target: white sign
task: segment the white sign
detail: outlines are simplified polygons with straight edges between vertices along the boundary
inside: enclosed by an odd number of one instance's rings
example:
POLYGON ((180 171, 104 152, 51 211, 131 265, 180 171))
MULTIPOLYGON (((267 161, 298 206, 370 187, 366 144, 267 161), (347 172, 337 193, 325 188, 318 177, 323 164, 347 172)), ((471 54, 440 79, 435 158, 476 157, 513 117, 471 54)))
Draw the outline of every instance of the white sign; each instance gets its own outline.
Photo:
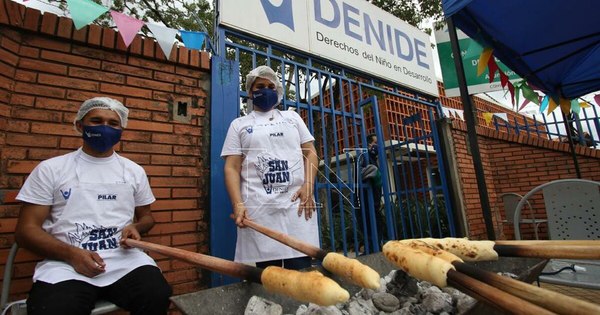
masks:
POLYGON ((438 97, 438 91, 431 46, 428 35, 394 16, 363 0, 247 0, 241 1, 221 0, 219 10, 220 24, 246 32, 335 62, 425 93, 438 97))

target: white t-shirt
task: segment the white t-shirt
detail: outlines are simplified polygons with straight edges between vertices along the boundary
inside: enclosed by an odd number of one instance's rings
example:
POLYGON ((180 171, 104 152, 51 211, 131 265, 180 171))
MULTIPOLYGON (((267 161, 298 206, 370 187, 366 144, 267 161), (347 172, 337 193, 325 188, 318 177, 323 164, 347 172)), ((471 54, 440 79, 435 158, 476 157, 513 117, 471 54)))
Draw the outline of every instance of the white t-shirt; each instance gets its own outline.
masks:
POLYGON ((128 183, 133 183, 135 206, 143 206, 153 203, 155 199, 150 187, 147 176, 143 168, 134 162, 115 153, 111 156, 106 158, 95 158, 83 152, 80 147, 79 150, 43 161, 34 169, 25 182, 16 198, 18 200, 39 205, 51 205, 54 211, 61 211, 66 203, 63 193, 68 194, 69 187, 74 186, 77 182, 75 167, 79 168, 80 181, 85 182, 118 183, 123 181, 123 175, 128 183), (75 164, 73 156, 80 154, 79 160, 75 164))

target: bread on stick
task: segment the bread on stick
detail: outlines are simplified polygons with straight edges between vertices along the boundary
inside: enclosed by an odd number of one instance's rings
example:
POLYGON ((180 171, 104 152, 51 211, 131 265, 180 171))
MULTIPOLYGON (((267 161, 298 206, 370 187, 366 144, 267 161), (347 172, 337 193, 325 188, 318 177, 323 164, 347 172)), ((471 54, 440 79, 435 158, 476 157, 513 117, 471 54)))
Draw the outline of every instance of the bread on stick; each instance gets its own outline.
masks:
MULTIPOLYGON (((418 240, 443 250, 447 251, 460 257, 465 261, 487 261, 498 260, 498 254, 493 248, 495 244, 493 241, 471 241, 466 238, 445 238, 441 239, 427 238, 422 238, 418 240)), ((409 242, 413 240, 408 239, 406 240, 402 240, 399 242, 409 242)))
POLYGON ((324 306, 328 306, 347 301, 349 298, 349 292, 342 288, 334 281, 326 277, 318 271, 305 272, 301 272, 294 270, 290 270, 274 266, 269 266, 263 270, 261 277, 261 281, 264 287, 270 292, 283 294, 300 301, 313 303, 324 306))
POLYGON ((428 254, 442 259, 450 263, 458 261, 459 262, 465 262, 461 258, 456 255, 452 253, 429 244, 418 239, 412 239, 408 240, 404 240, 400 241, 400 243, 408 246, 414 249, 423 251, 428 254))
POLYGON ((388 241, 383 247, 383 252, 386 258, 407 273, 418 279, 430 282, 439 287, 447 287, 447 272, 451 269, 455 270, 455 267, 449 262, 441 258, 433 256, 420 250, 412 248, 409 246, 398 241, 388 241))
POLYGON ((327 270, 333 273, 347 278, 355 284, 364 288, 376 289, 380 287, 380 277, 378 273, 368 266, 363 264, 357 260, 348 258, 341 254, 329 252, 325 257, 322 262, 323 267, 327 270))

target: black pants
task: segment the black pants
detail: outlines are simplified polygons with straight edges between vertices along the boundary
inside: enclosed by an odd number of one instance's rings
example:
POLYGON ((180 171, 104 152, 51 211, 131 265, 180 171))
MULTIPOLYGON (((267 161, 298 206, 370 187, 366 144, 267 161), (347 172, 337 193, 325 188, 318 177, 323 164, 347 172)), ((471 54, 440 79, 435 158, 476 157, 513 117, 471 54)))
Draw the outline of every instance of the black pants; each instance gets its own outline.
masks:
POLYGON ((79 280, 70 280, 52 284, 40 281, 34 282, 27 301, 27 314, 32 315, 38 314, 59 315, 89 315, 98 299, 107 300, 128 311, 133 315, 152 314, 166 314, 170 303, 169 298, 172 293, 171 288, 157 267, 148 265, 139 267, 129 273, 111 285, 104 287, 98 287, 79 280))
POLYGON ((256 267, 264 269, 269 266, 277 266, 282 267, 286 269, 297 270, 303 269, 311 267, 312 263, 312 258, 308 256, 295 258, 287 259, 283 259, 267 261, 259 262, 256 263, 256 267))

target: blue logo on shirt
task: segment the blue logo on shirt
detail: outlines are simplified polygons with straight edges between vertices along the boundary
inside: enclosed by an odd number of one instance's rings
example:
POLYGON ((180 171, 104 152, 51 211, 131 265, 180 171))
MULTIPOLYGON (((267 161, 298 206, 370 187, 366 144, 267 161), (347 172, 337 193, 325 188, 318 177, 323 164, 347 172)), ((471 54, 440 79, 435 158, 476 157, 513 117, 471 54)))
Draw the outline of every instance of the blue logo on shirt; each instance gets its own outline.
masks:
POLYGON ((260 1, 265 12, 268 20, 270 24, 280 23, 286 26, 294 32, 294 24, 292 8, 292 0, 283 0, 279 7, 275 6, 268 0, 262 0, 260 1))
POLYGON ((246 128, 247 133, 250 134, 253 132, 253 128, 251 127, 247 127, 249 128, 246 128))
POLYGON ((62 195, 65 200, 68 200, 71 194, 71 189, 70 187, 68 191, 64 191, 60 190, 60 191, 62 195))

